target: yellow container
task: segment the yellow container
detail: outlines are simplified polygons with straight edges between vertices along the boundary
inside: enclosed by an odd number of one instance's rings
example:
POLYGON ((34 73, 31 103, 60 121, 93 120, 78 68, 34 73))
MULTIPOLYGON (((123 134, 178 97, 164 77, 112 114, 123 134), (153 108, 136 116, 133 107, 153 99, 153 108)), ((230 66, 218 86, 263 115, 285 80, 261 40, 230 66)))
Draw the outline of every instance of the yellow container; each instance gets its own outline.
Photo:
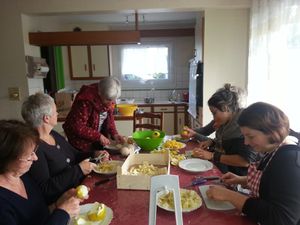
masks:
POLYGON ((133 104, 117 104, 117 107, 120 114, 124 116, 133 116, 134 112, 137 108, 137 105, 133 104))

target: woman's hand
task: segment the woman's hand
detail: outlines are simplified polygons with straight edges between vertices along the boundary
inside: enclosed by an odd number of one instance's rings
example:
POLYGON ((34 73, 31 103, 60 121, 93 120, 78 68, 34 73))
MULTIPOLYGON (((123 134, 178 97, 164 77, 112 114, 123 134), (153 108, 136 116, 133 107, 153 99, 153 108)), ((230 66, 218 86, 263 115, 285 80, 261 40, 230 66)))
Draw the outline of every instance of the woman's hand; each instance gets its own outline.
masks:
POLYGON ((210 139, 208 139, 208 140, 200 142, 199 143, 198 147, 202 149, 208 149, 213 143, 214 142, 210 139))
POLYGON ((227 174, 222 175, 222 177, 221 178, 224 183, 229 185, 236 184, 240 184, 240 183, 243 178, 243 176, 239 176, 230 172, 225 173, 227 174))
POLYGON ((228 201, 229 199, 227 198, 230 193, 232 191, 224 187, 216 185, 211 185, 213 186, 210 186, 206 193, 208 198, 210 198, 214 200, 223 201, 228 201))
POLYGON ((105 146, 110 145, 110 140, 103 135, 101 135, 100 138, 100 140, 99 140, 101 144, 101 145, 105 146))
POLYGON ((183 127, 183 132, 181 132, 181 135, 182 137, 188 139, 186 138, 191 138, 195 136, 196 132, 192 129, 186 126, 183 127), (185 130, 187 132, 184 132, 185 130), (183 134, 184 133, 184 136, 183 134))
POLYGON ((107 151, 103 150, 99 150, 101 151, 95 151, 94 154, 94 158, 100 158, 100 161, 106 161, 110 160, 110 155, 107 151))
POLYGON ((113 135, 115 136, 113 137, 116 142, 122 144, 124 144, 126 142, 126 138, 125 137, 118 134, 115 134, 117 135, 113 135))
POLYGON ((207 160, 212 160, 213 158, 213 153, 199 148, 195 148, 193 151, 193 156, 196 157, 207 160))
POLYGON ((76 190, 73 188, 64 193, 57 201, 56 204, 57 208, 61 209, 67 212, 70 216, 70 217, 74 217, 78 215, 80 211, 80 209, 79 205, 82 200, 79 200, 81 199, 75 197, 76 195, 76 190))
POLYGON ((89 159, 86 159, 84 160, 79 163, 79 165, 84 175, 87 175, 88 174, 92 172, 90 171, 94 170, 92 169, 96 167, 96 164, 89 161, 89 159))

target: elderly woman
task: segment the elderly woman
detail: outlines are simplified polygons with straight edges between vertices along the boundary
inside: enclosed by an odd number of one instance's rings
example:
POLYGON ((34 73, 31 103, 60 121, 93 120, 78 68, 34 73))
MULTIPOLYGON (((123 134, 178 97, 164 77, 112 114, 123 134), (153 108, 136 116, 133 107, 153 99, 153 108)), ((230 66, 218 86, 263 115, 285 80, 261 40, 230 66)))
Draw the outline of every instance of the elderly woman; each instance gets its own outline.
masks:
POLYGON ((26 173, 30 168, 33 162, 37 160, 36 152, 37 144, 39 140, 38 133, 33 129, 22 122, 13 120, 0 120, 0 218, 1 224, 18 225, 26 225, 30 224, 34 225, 51 224, 57 224, 64 225, 68 224, 70 217, 75 216, 79 213, 79 206, 80 200, 75 197, 75 190, 70 190, 63 195, 56 203, 56 207, 51 213, 46 204, 39 188, 31 178, 26 173))
POLYGON ((121 88, 119 80, 112 77, 108 77, 101 80, 97 83, 82 87, 77 95, 70 111, 63 126, 65 132, 70 143, 75 147, 83 151, 97 150, 103 148, 103 146, 110 144, 110 138, 118 142, 122 143, 125 141, 123 137, 119 135, 116 129, 113 113, 114 109, 115 101, 121 95, 121 88))
POLYGON ((239 88, 226 83, 224 87, 218 90, 212 95, 208 101, 208 105, 215 121, 210 123, 211 127, 216 130, 216 135, 215 139, 209 139, 200 143, 200 146, 194 150, 194 156, 204 159, 211 160, 218 166, 220 170, 224 173, 229 171, 241 175, 246 175, 249 163, 258 159, 257 154, 248 146, 244 144, 244 138, 237 123, 237 119, 242 111, 241 104, 243 95, 243 91, 239 88), (208 147, 213 151, 206 151, 208 147))
POLYGON ((251 164, 247 177, 243 176, 237 176, 231 173, 223 175, 224 182, 228 184, 235 184, 239 183, 248 187, 252 192, 250 197, 227 189, 220 186, 213 186, 207 191, 207 195, 215 200, 230 201, 237 209, 241 211, 254 221, 262 225, 300 225, 300 147, 287 139, 289 132, 289 122, 287 117, 281 110, 274 106, 269 104, 260 102, 252 104, 242 112, 238 120, 238 123, 245 138, 245 143, 253 147, 255 151, 265 154, 259 163, 251 164))
POLYGON ((40 142, 36 153, 38 157, 38 160, 34 162, 30 170, 30 174, 40 187, 48 203, 54 202, 65 191, 80 184, 84 177, 91 172, 95 164, 90 162, 88 158, 94 154, 90 152, 84 153, 79 151, 69 144, 60 134, 53 130, 53 128, 57 123, 57 115, 56 106, 53 99, 49 95, 41 93, 36 93, 36 94, 29 96, 24 102, 22 106, 22 115, 24 120, 38 131, 40 138, 40 142))

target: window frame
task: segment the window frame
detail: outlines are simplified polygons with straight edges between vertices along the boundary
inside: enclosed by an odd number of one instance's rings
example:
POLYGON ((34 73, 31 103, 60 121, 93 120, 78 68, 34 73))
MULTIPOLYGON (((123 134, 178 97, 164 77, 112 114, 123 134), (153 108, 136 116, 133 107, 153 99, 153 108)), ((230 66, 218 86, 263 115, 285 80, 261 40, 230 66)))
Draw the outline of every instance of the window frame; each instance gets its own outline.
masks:
POLYGON ((122 52, 124 48, 130 47, 135 45, 126 45, 118 46, 118 48, 116 52, 117 56, 116 56, 121 63, 119 63, 119 67, 117 69, 118 78, 119 78, 122 84, 122 89, 124 90, 128 90, 132 89, 134 90, 145 89, 149 89, 153 88, 158 89, 167 89, 174 88, 175 86, 175 73, 174 73, 172 64, 173 62, 173 44, 171 41, 147 40, 143 40, 140 46, 161 47, 167 47, 168 49, 168 79, 163 80, 159 79, 155 80, 146 80, 142 81, 138 80, 125 80, 122 75, 122 52))

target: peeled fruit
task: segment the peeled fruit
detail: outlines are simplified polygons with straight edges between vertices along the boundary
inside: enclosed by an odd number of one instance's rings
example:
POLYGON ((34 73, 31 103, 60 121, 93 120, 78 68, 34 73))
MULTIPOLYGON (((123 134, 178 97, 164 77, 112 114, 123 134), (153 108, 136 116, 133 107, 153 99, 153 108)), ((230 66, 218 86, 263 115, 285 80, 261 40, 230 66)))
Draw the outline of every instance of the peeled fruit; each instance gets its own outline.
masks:
POLYGON ((189 133, 188 131, 184 130, 181 132, 181 137, 186 138, 188 137, 189 133))
POLYGON ((123 156, 127 156, 132 153, 133 153, 135 149, 133 144, 128 144, 124 146, 123 146, 120 151, 123 156))
POLYGON ((76 189, 76 194, 77 198, 84 199, 85 199, 89 196, 88 195, 89 190, 87 186, 83 185, 79 185, 76 189))
POLYGON ((99 221, 104 219, 106 215, 106 206, 102 203, 95 202, 92 208, 88 213, 87 216, 90 221, 99 221))
POLYGON ((154 131, 152 134, 152 138, 156 138, 160 137, 160 132, 158 131, 154 131))
POLYGON ((87 223, 87 222, 84 218, 80 217, 79 217, 75 219, 75 225, 86 225, 87 223))

